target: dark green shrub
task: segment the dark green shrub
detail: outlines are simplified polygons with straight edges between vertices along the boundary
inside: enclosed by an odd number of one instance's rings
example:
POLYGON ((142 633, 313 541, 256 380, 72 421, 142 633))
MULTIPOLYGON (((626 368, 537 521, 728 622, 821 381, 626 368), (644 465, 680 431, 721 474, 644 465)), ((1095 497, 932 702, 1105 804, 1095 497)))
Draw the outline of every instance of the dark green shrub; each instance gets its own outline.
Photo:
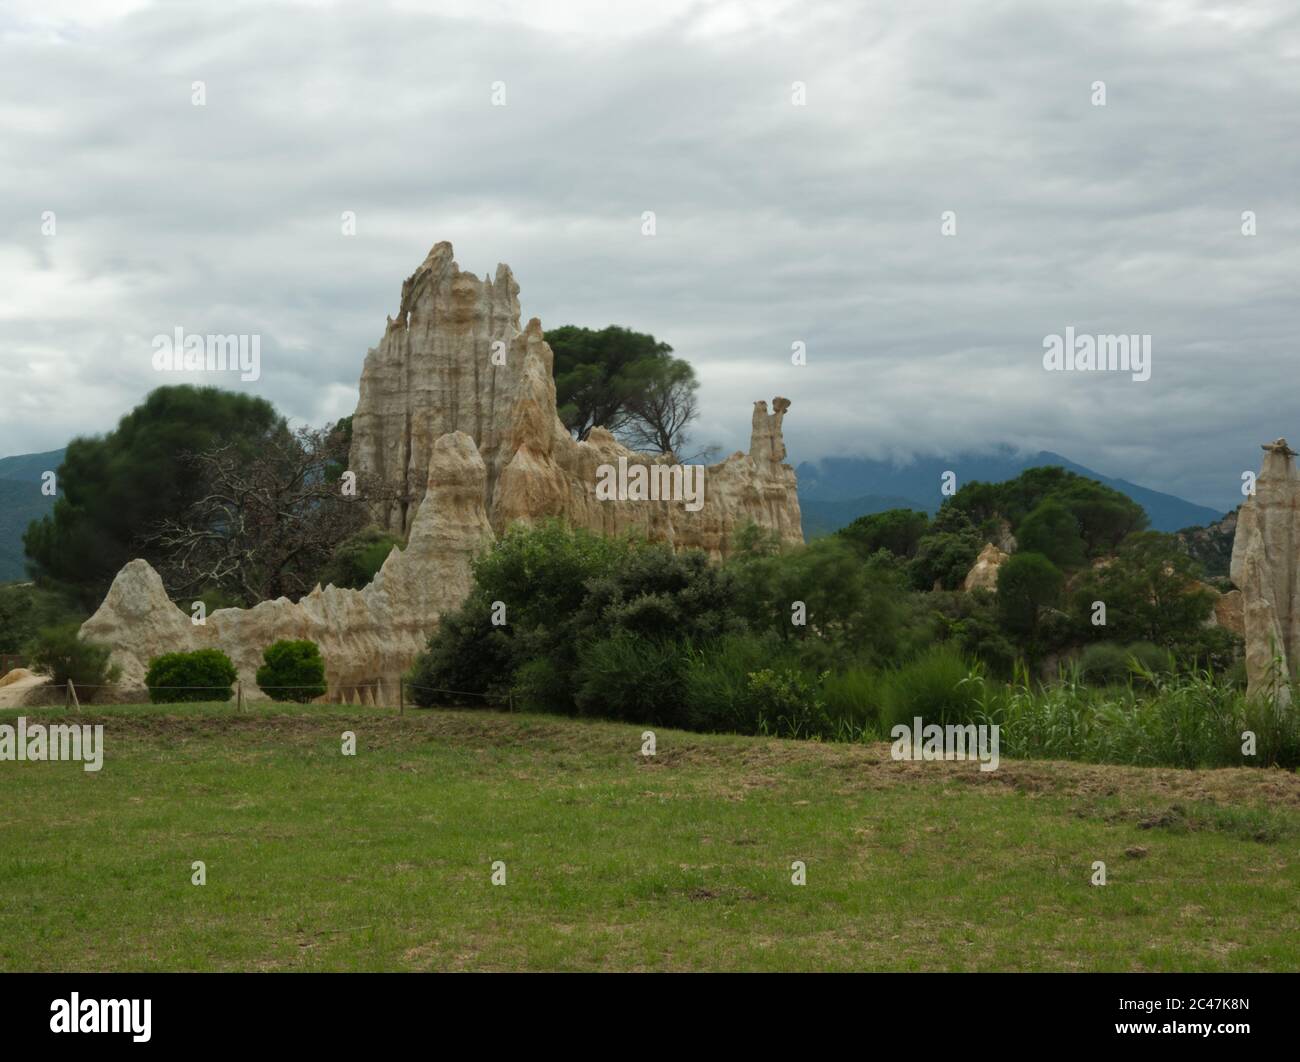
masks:
POLYGON ((621 630, 608 637, 587 643, 580 648, 575 702, 580 714, 611 717, 637 723, 679 727, 690 725, 685 707, 685 682, 687 655, 682 644, 665 639, 640 637, 621 630))
POLYGON ((324 661, 316 644, 309 640, 279 640, 264 650, 264 662, 256 674, 257 685, 274 700, 306 703, 325 694, 327 690, 324 661))
POLYGON ((986 702, 992 688, 981 679, 978 667, 949 645, 940 644, 931 648, 912 661, 883 676, 880 693, 882 727, 885 733, 898 724, 912 725, 914 718, 921 717, 923 725, 980 723, 989 707, 986 702))
POLYGON ((1006 629, 1031 642, 1037 632, 1041 608, 1054 606, 1059 602, 1063 587, 1063 575, 1044 555, 1019 551, 1002 565, 998 572, 997 601, 1000 620, 1006 629))
POLYGON ((800 648, 810 666, 818 669, 824 650, 841 660, 847 656, 857 662, 884 662, 909 652, 924 618, 906 589, 906 576, 891 555, 879 551, 863 562, 850 543, 834 535, 775 556, 738 558, 725 566, 736 575, 735 608, 753 629, 772 631, 786 642, 822 644, 800 648), (803 624, 796 623, 795 603, 801 607, 803 624))
POLYGON ((749 690, 749 675, 754 672, 788 658, 788 650, 773 633, 730 635, 690 649, 687 654, 683 699, 688 718, 686 725, 694 729, 752 734, 758 731, 758 707, 749 690))
MULTIPOLYGON (((427 649, 419 655, 406 676, 410 697, 418 707, 452 704, 480 706, 490 703, 505 703, 515 665, 509 626, 494 625, 492 603, 476 592, 457 610, 443 617, 438 630, 430 638, 427 649)), ((534 706, 535 710, 557 710, 553 704, 544 709, 534 706)))
POLYGON ((28 665, 33 671, 50 676, 52 684, 59 686, 71 681, 77 690, 79 699, 88 700, 96 696, 97 688, 116 682, 120 672, 117 667, 108 665, 111 648, 81 639, 79 635, 79 623, 73 622, 41 629, 27 650, 28 665))
POLYGON ((821 696, 825 703, 826 713, 835 732, 828 737, 860 737, 879 728, 884 673, 876 669, 860 667, 847 667, 824 673, 821 683, 821 696))
POLYGON ((996 596, 987 589, 977 589, 969 592, 938 592, 927 595, 925 600, 932 606, 938 625, 936 640, 950 642, 966 657, 978 660, 986 665, 990 673, 1005 679, 1011 677, 1016 662, 1022 655, 1000 624, 996 596))
POLYGON ((216 649, 208 648, 190 652, 176 652, 165 654, 151 660, 145 681, 150 693, 151 703, 173 703, 227 701, 233 696, 233 685, 237 677, 236 668, 226 654, 216 649))
POLYGON ((360 589, 371 582, 393 549, 403 545, 400 538, 380 529, 372 527, 361 530, 343 541, 336 548, 320 577, 321 584, 331 584, 337 587, 360 589))
POLYGON ((71 596, 59 591, 27 583, 0 585, 0 654, 26 653, 29 646, 45 628, 79 625, 87 614, 77 608, 71 596))
POLYGON ((1126 684, 1130 675, 1130 665, 1129 652, 1122 647, 1108 642, 1102 642, 1087 646, 1080 655, 1078 662, 1079 673, 1084 682, 1092 686, 1105 686, 1126 684))
POLYGON ((1111 563, 1084 574, 1071 593, 1080 630, 1096 632, 1089 622, 1094 601, 1106 603, 1106 637, 1127 642, 1148 641, 1173 650, 1185 643, 1195 646, 1202 636, 1203 625, 1212 612, 1215 595, 1199 581, 1200 566, 1188 556, 1175 536, 1150 531, 1129 535, 1111 563))
POLYGON ((550 656, 540 656, 527 660, 514 671, 513 700, 515 708, 522 711, 574 714, 574 693, 572 668, 562 667, 550 656))
POLYGON ((832 726, 818 688, 819 681, 793 669, 784 668, 779 671, 765 668, 748 675, 748 691, 756 706, 759 733, 791 738, 807 738, 829 736, 832 726))

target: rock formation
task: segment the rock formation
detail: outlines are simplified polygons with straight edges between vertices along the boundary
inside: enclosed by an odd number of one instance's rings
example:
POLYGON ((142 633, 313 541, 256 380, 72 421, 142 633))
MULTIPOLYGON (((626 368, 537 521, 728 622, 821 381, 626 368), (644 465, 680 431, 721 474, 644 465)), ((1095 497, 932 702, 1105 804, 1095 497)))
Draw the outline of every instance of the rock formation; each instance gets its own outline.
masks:
POLYGON ((734 533, 750 521, 777 534, 785 543, 803 542, 794 470, 786 464, 781 424, 790 403, 784 398, 755 403, 750 448, 703 470, 704 505, 692 512, 678 500, 599 499, 595 489, 601 466, 674 466, 674 456, 638 454, 621 445, 603 428, 592 429, 586 441, 574 441, 557 416, 552 354, 536 317, 520 330, 519 287, 507 266, 499 264, 493 279, 459 271, 449 243, 438 243, 403 287, 398 316, 389 319, 383 338, 366 356, 355 415, 350 465, 362 480, 377 479, 399 490, 401 501, 379 505, 377 520, 393 532, 404 532, 429 480, 428 453, 440 434, 458 429, 472 436, 487 468, 484 505, 498 535, 512 522, 558 517, 573 525, 611 534, 630 530, 678 548, 699 547, 716 559, 729 553, 734 533))
POLYGON ((263 602, 249 609, 220 609, 198 626, 169 600, 161 578, 145 560, 131 560, 117 575, 102 605, 81 629, 82 637, 113 647, 111 662, 121 667, 121 697, 137 700, 151 659, 163 653, 216 647, 228 654, 236 666, 246 697, 262 698, 254 678, 265 648, 280 639, 309 639, 321 646, 330 699, 362 702, 368 695, 383 703, 396 703, 398 679, 424 647, 441 614, 458 606, 471 589, 471 560, 494 539, 482 502, 486 469, 469 436, 457 431, 439 438, 430 450, 429 487, 415 513, 406 549, 393 549, 373 581, 361 590, 319 587, 296 603, 284 598, 263 602))
POLYGON ((393 702, 399 678, 423 648, 442 614, 458 607, 471 589, 471 559, 512 522, 554 518, 604 533, 635 532, 678 548, 699 547, 716 559, 728 554, 735 533, 751 521, 789 543, 803 543, 794 471, 785 460, 781 426, 789 401, 755 402, 749 451, 703 469, 703 497, 700 506, 672 491, 653 500, 598 496, 597 485, 608 470, 664 473, 658 482, 668 487, 684 482, 673 455, 640 455, 619 444, 604 428, 594 428, 583 443, 573 439, 557 417, 552 353, 535 318, 519 329, 518 285, 505 264, 486 280, 458 270, 448 243, 439 243, 403 286, 398 318, 389 318, 382 340, 366 357, 355 416, 350 464, 362 484, 378 480, 397 490, 397 502, 375 502, 378 523, 408 537, 407 548, 393 551, 371 584, 360 590, 319 587, 296 603, 284 598, 243 609, 219 609, 198 626, 171 602, 159 575, 143 560, 131 561, 120 571, 99 610, 82 626, 82 636, 112 646, 123 698, 139 699, 150 659, 164 653, 217 646, 236 664, 246 696, 260 696, 254 678, 265 648, 280 638, 308 638, 321 646, 331 698, 362 704, 368 696, 393 702))
POLYGON ((1211 625, 1222 627, 1232 633, 1244 638, 1245 634, 1245 625, 1243 609, 1243 597, 1240 590, 1235 589, 1219 594, 1214 601, 1211 625))
MULTIPOLYGON (((1283 438, 1263 446, 1265 454, 1255 491, 1240 508, 1231 558, 1231 580, 1240 589, 1245 638, 1245 654, 1249 694, 1262 694, 1273 690, 1275 677, 1283 683, 1296 680, 1300 663, 1300 588, 1296 576, 1300 553, 1300 483, 1294 463, 1295 454, 1283 438)), ((1289 691, 1283 684, 1277 688, 1279 702, 1289 702, 1289 691)))
POLYGON ((987 543, 981 551, 963 583, 962 590, 967 592, 977 589, 985 589, 996 593, 998 576, 1001 566, 1009 559, 1010 554, 992 543, 987 543))

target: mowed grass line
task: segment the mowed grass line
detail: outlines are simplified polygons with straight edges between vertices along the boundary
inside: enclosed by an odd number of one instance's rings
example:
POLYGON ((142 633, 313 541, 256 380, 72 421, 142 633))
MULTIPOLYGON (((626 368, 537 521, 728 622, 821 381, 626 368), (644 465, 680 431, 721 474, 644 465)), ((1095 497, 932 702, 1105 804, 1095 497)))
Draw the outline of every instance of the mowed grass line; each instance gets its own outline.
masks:
MULTIPOLYGON (((1004 760, 998 772, 980 773, 973 764, 891 762, 887 745, 849 746, 657 731, 658 755, 641 757, 641 727, 495 712, 394 712, 340 706, 256 707, 240 715, 224 706, 90 708, 75 719, 106 725, 105 767, 95 775, 72 763, 0 763, 0 970, 1297 970, 1300 964, 1300 777, 1275 770, 1184 771, 1004 760), (1107 863, 1109 885, 1090 886, 1093 860, 1107 863), (344 730, 357 733, 357 756, 339 753, 344 730), (793 860, 807 863, 807 885, 790 884, 793 860), (207 885, 191 885, 192 861, 206 862, 207 885), (507 885, 489 881, 495 860, 506 863, 507 885)), ((68 721, 65 712, 28 710, 28 722, 68 721)))

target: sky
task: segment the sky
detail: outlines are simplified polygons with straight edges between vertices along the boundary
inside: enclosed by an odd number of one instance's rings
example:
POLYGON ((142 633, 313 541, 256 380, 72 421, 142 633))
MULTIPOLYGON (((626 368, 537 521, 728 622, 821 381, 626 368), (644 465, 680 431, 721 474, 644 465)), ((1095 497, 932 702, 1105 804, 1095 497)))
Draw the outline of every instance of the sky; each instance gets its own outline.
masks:
POLYGON ((697 443, 744 448, 754 399, 790 398, 785 438, 792 463, 845 454, 898 460, 999 446, 1053 450, 1092 468, 1225 510, 1240 501, 1241 472, 1258 467, 1260 442, 1300 436, 1296 380, 1300 307, 1300 7, 1293 2, 928 2, 728 2, 179 3, 0 0, 0 457, 61 447, 72 435, 104 432, 156 385, 212 382, 265 396, 293 419, 318 424, 353 412, 362 360, 398 304, 401 284, 438 240, 452 241, 460 267, 484 275, 509 262, 520 285, 523 320, 650 331, 695 366, 702 388, 697 443), (180 326, 188 333, 259 334, 263 367, 258 381, 158 373, 151 340, 180 326), (1149 335, 1150 379, 1119 371, 1048 371, 1044 344, 1070 327, 1076 335, 1149 335))

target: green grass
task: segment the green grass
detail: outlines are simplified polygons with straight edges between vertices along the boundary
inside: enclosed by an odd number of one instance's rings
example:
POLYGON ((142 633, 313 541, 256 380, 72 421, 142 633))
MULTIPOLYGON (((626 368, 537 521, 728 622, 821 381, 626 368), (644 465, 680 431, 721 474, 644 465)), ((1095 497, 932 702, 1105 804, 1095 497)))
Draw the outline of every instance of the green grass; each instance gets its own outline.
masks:
MULTIPOLYGON (((641 726, 478 711, 395 712, 339 706, 259 706, 240 715, 227 705, 86 709, 82 720, 106 724, 106 762, 97 775, 70 763, 0 763, 0 970, 1297 970, 1300 962, 1300 777, 1280 770, 1188 771, 1004 759, 1000 770, 981 774, 972 763, 893 763, 886 745, 841 745, 657 731, 657 756, 641 757, 641 726), (1090 886, 1093 860, 1107 862, 1109 885, 1090 886), (339 754, 343 730, 357 733, 358 756, 339 754), (190 884, 193 860, 207 862, 207 885, 190 884), (792 860, 807 864, 807 885, 790 884, 792 860), (494 860, 506 862, 507 885, 489 882, 494 860)), ((64 712, 27 710, 28 721, 64 719, 64 712)))

